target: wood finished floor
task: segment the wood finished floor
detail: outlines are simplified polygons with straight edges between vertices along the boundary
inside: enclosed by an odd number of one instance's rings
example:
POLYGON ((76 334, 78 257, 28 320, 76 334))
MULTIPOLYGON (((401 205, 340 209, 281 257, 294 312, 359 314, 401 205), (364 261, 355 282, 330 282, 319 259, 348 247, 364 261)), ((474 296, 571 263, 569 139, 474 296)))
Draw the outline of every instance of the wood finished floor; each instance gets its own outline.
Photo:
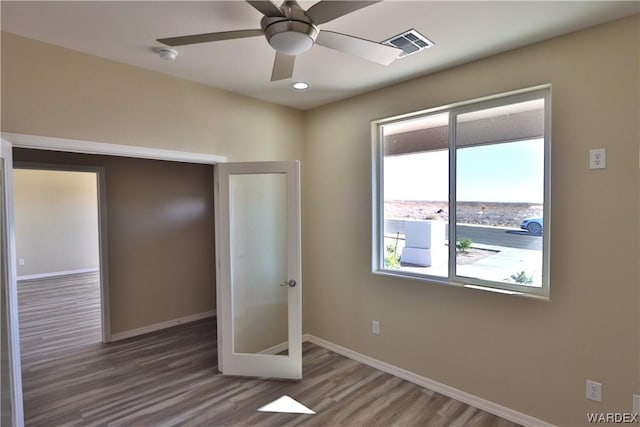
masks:
POLYGON ((25 420, 27 426, 367 426, 517 427, 515 424, 309 343, 303 345, 304 380, 297 382, 222 377, 216 369, 216 319, 208 319, 106 345, 100 343, 99 285, 96 274, 84 274, 48 280, 19 282, 19 293, 25 420), (318 412, 314 415, 259 413, 256 409, 286 394, 318 412))

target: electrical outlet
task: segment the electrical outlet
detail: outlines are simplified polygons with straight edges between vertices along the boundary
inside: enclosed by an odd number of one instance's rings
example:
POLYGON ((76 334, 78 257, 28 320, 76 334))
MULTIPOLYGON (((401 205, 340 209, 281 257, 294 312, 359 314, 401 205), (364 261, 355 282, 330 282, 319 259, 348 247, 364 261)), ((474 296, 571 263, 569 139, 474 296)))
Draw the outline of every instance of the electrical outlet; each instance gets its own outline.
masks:
POLYGON ((606 168, 606 149, 602 148, 603 149, 593 149, 589 151, 590 157, 590 169, 602 169, 606 168))
POLYGON ((20 258, 19 261, 19 265, 25 265, 25 260, 24 258, 20 258))
POLYGON ((379 321, 373 320, 372 323, 372 333, 376 335, 380 335, 380 325, 379 321))
POLYGON ((633 395, 633 413, 638 414, 640 414, 640 395, 633 395))
POLYGON ((586 386, 586 399, 598 402, 602 402, 602 384, 587 379, 586 386))

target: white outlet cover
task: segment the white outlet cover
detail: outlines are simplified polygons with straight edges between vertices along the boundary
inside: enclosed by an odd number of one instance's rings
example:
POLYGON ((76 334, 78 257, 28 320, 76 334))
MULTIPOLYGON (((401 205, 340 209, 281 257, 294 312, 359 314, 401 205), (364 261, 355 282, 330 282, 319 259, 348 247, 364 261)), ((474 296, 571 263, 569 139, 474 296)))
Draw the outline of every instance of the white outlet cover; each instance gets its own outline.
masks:
POLYGON ((594 149, 590 150, 589 155, 589 165, 590 169, 602 169, 606 168, 606 149, 602 148, 600 149, 594 149))
POLYGON ((587 380, 586 385, 586 398, 593 401, 600 402, 602 401, 602 384, 591 380, 587 380))

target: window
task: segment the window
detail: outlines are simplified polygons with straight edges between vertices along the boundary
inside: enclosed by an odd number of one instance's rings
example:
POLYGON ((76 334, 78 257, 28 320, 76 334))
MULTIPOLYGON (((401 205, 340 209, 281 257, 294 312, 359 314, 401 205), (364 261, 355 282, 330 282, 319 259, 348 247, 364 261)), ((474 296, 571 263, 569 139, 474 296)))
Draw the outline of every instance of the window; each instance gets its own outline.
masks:
POLYGON ((373 272, 494 291, 502 293, 549 298, 550 87, 537 88, 374 122, 373 213, 373 272))

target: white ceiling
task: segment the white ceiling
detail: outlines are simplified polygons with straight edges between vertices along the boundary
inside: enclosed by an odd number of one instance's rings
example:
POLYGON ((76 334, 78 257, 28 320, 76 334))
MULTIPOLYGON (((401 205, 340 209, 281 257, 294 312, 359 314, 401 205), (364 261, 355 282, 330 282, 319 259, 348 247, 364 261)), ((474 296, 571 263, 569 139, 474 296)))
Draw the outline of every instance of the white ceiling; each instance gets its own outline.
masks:
MULTIPOLYGON (((230 30, 260 28, 260 13, 242 0, 226 1, 43 1, 3 1, 1 5, 1 29, 5 31, 83 52, 296 108, 307 109, 456 65, 640 12, 640 1, 617 2, 613 1, 408 1, 389 0, 361 9, 319 27, 379 42, 413 27, 435 43, 435 47, 384 66, 319 46, 297 57, 292 80, 269 82, 275 53, 262 36, 179 47, 179 57, 173 62, 162 60, 153 50, 158 47, 157 38, 230 30), (289 83, 300 80, 308 81, 312 87, 306 92, 293 91, 289 83)), ((299 1, 305 10, 316 1, 299 1)))

